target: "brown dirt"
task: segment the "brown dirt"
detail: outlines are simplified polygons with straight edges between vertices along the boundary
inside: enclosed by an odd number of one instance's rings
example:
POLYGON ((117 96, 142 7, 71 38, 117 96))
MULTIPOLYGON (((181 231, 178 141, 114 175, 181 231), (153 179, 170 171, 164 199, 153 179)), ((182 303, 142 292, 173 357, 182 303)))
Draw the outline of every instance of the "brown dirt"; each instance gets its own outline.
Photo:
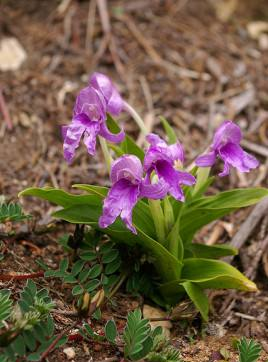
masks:
MULTIPOLYGON (((18 192, 27 187, 51 185, 69 189, 73 183, 91 183, 108 184, 108 178, 104 171, 102 155, 98 154, 94 159, 89 158, 83 146, 79 150, 72 166, 68 167, 62 157, 62 145, 59 126, 70 121, 75 93, 85 85, 89 73, 96 69, 109 74, 117 83, 123 96, 133 104, 148 122, 153 117, 153 129, 161 132, 158 116, 163 115, 172 122, 180 139, 184 142, 189 163, 199 152, 207 147, 214 128, 224 118, 234 118, 246 132, 246 139, 256 145, 268 147, 268 50, 260 47, 258 41, 251 39, 246 30, 247 24, 254 20, 268 20, 265 2, 238 1, 238 8, 225 24, 218 19, 209 1, 159 1, 108 1, 117 56, 107 50, 100 56, 103 34, 100 21, 97 14, 92 38, 85 49, 85 42, 88 23, 88 1, 72 1, 64 13, 58 13, 59 1, 11 0, 0 2, 0 36, 15 36, 27 51, 28 59, 18 71, 0 73, 0 84, 11 115, 13 129, 9 131, 0 112, 0 192, 8 200, 16 200, 18 192), (71 91, 66 91, 71 84, 71 91)), ((189 362, 210 361, 212 354, 223 346, 230 348, 231 335, 236 334, 254 337, 262 341, 264 349, 268 352, 267 337, 267 278, 261 263, 255 279, 261 291, 253 296, 246 294, 225 292, 212 297, 215 310, 212 322, 213 335, 189 345, 189 339, 183 339, 183 331, 173 337, 180 346, 184 360, 189 362), (250 316, 256 320, 249 320, 237 315, 237 311, 250 316), (228 336, 220 339, 221 332, 228 336), (228 312, 218 314, 226 308, 228 312), (264 312, 263 319, 258 318, 264 312)), ((3 271, 25 271, 36 268, 33 261, 38 253, 50 266, 57 265, 63 252, 56 243, 57 236, 64 232, 59 225, 56 233, 26 239, 40 250, 18 240, 8 246, 8 257, 0 264, 3 271)), ((264 166, 243 178, 233 172, 230 178, 217 181, 217 188, 222 189, 237 186, 267 186, 267 160, 261 153, 256 153, 264 166)), ((21 200, 26 210, 35 215, 35 222, 40 226, 50 222, 51 205, 37 201, 21 200)), ((95 360, 113 355, 114 351, 91 351, 100 347, 90 346, 89 355, 86 351, 89 347, 82 343, 74 346, 76 353, 75 361, 95 360)), ((249 211, 242 210, 227 220, 235 229, 229 234, 225 231, 219 242, 228 241, 249 211)), ((127 130, 137 137, 137 128, 124 114, 121 119, 127 130)), ((256 231, 251 240, 252 244, 262 239, 267 231, 265 224, 256 231)), ((49 357, 50 361, 67 360, 61 350, 49 357)), ((131 308, 129 297, 124 297, 122 314, 131 308)), ((61 289, 54 296, 66 306, 64 293, 61 289)), ((207 228, 199 237, 203 240, 209 237, 211 229, 207 228)), ((53 284, 40 280, 40 285, 46 285, 53 291, 53 284)), ((22 283, 8 284, 16 292, 22 283)), ((58 329, 70 321, 59 320, 58 329)), ((251 255, 247 245, 241 253, 251 255)), ((248 269, 246 264, 242 262, 242 270, 248 269)))

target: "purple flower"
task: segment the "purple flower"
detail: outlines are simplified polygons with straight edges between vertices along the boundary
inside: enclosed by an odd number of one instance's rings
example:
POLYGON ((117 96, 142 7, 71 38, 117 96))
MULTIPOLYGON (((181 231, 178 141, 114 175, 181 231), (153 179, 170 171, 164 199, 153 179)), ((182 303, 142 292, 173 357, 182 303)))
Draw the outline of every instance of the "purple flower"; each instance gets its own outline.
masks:
POLYGON ((136 234, 136 230, 132 223, 132 210, 140 198, 147 197, 153 199, 161 199, 167 194, 168 186, 165 182, 161 181, 156 184, 152 184, 144 181, 142 165, 139 159, 133 155, 124 155, 113 162, 111 169, 111 174, 110 176, 112 184, 110 191, 104 201, 102 215, 99 220, 99 224, 101 228, 106 228, 114 222, 119 215, 129 230, 136 234))
POLYGON ((96 72, 95 72, 90 79, 89 84, 97 90, 102 94, 105 100, 107 108, 107 112, 112 114, 113 115, 119 115, 123 109, 123 100, 115 87, 112 82, 108 77, 103 74, 96 72))
POLYGON ((198 157, 195 162, 197 166, 202 167, 208 167, 212 166, 216 161, 217 156, 222 159, 224 163, 223 171, 218 175, 222 177, 228 175, 230 170, 230 166, 237 168, 241 172, 248 172, 252 169, 258 167, 259 163, 257 159, 253 156, 244 151, 240 145, 240 142, 242 138, 242 134, 240 128, 231 121, 224 121, 221 125, 216 131, 213 141, 212 145, 210 147, 210 152, 204 155, 198 157))
POLYGON ((181 185, 193 185, 195 182, 195 178, 189 173, 178 170, 182 165, 184 161, 184 152, 182 146, 178 141, 176 144, 168 145, 158 136, 154 134, 150 134, 147 137, 147 141, 151 144, 145 155, 144 162, 144 168, 147 174, 147 180, 149 180, 153 171, 157 174, 159 180, 164 180, 168 184, 169 188, 169 192, 175 199, 180 201, 184 201, 184 195, 182 190, 181 185))
POLYGON ((99 73, 94 73, 90 81, 90 85, 80 91, 77 97, 73 112, 73 118, 70 125, 61 127, 64 140, 64 158, 70 163, 74 156, 75 151, 78 147, 82 136, 89 154, 94 155, 96 147, 96 138, 98 134, 111 142, 118 143, 124 139, 125 134, 122 129, 117 135, 110 132, 106 124, 106 114, 110 113, 117 116, 122 110, 123 100, 108 77, 99 73))

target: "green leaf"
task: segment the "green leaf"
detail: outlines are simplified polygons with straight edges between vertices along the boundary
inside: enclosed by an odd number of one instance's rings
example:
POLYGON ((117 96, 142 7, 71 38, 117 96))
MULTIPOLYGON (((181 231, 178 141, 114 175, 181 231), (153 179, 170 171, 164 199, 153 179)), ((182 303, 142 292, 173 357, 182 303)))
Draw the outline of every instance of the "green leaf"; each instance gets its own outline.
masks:
POLYGON ((83 267, 85 263, 85 261, 81 260, 77 260, 79 261, 76 261, 74 265, 72 267, 71 273, 73 276, 77 276, 83 268, 83 267))
POLYGON ((180 283, 187 282, 192 282, 198 285, 202 289, 235 289, 249 291, 256 291, 257 289, 256 285, 236 269, 230 265, 222 261, 209 259, 204 259, 191 258, 187 259, 184 259, 184 265, 181 272, 181 279, 171 281, 160 286, 160 290, 163 296, 172 299, 175 303, 181 295, 181 288, 180 283))
POLYGON ((80 285, 77 285, 73 287, 72 292, 73 295, 78 295, 82 294, 84 290, 83 289, 80 285))
POLYGON ((105 274, 108 275, 115 273, 120 267, 121 263, 121 259, 119 258, 115 259, 112 263, 110 263, 105 266, 105 274))
POLYGON ((112 343, 114 343, 117 335, 117 329, 114 320, 110 320, 106 323, 105 328, 105 335, 108 341, 112 343))
POLYGON ((239 362, 257 362, 257 361, 261 354, 261 349, 262 351, 260 344, 251 339, 248 342, 244 336, 240 341, 238 345, 239 355, 239 362))
POLYGON ((24 196, 34 196, 43 199, 60 206, 64 207, 68 207, 74 205, 78 205, 85 204, 95 206, 101 205, 101 201, 93 195, 74 195, 66 192, 60 189, 56 189, 51 187, 45 187, 43 188, 30 188, 26 189, 19 193, 19 197, 24 196))
POLYGON ((88 261, 92 261, 97 259, 97 255, 96 251, 83 251, 85 252, 81 252, 79 256, 82 260, 88 261))
POLYGON ((90 194, 92 194, 100 196, 102 198, 103 198, 107 195, 108 191, 108 189, 107 187, 103 187, 94 185, 84 184, 75 184, 71 186, 74 188, 75 188, 86 191, 87 192, 90 194))
POLYGON ((61 259, 59 266, 59 270, 62 272, 66 272, 66 271, 68 267, 68 263, 69 265, 68 259, 63 259, 62 261, 61 259))
POLYGON ((126 358, 128 357, 131 359, 135 360, 135 355, 136 355, 143 350, 143 344, 150 334, 150 327, 149 323, 147 319, 142 319, 141 312, 138 308, 135 311, 128 313, 127 322, 126 326, 124 330, 123 337, 125 343, 124 352, 126 358))
POLYGON ((102 271, 102 266, 99 264, 94 265, 92 268, 91 268, 88 276, 90 279, 94 279, 100 275, 102 271))
MULTIPOLYGON (((148 235, 144 229, 148 230, 148 222, 143 205, 141 208, 134 209, 133 222, 139 232, 137 236, 128 231, 122 223, 116 222, 108 228, 104 229, 107 234, 111 236, 114 240, 133 245, 137 243, 148 252, 151 257, 164 281, 166 281, 179 278, 182 263, 178 260, 153 238, 148 235), (147 225, 146 228, 143 227, 143 223, 147 225)), ((72 223, 86 224, 91 223, 97 228, 98 226, 97 222, 100 215, 96 211, 96 206, 92 211, 92 207, 88 205, 77 205, 64 209, 54 213, 54 216, 72 223)), ((147 205, 143 203, 144 205, 148 207, 147 205)))
MULTIPOLYGON (((126 135, 123 142, 120 143, 119 148, 122 152, 123 153, 118 155, 120 156, 123 154, 131 154, 136 155, 142 162, 144 158, 144 152, 136 143, 130 136, 126 135)), ((120 129, 118 125, 111 115, 107 115, 107 123, 109 128, 112 132, 116 133, 120 131, 120 129)))
POLYGON ((27 219, 31 217, 32 216, 24 214, 20 205, 16 203, 12 203, 8 204, 2 203, 4 204, 0 204, 0 223, 4 223, 8 221, 13 222, 21 221, 27 219))
POLYGON ((231 255, 237 255, 237 249, 227 244, 217 245, 208 245, 196 243, 192 243, 188 245, 187 244, 187 248, 193 255, 193 257, 202 258, 215 259, 231 255))
POLYGON ((204 320, 207 321, 208 319, 209 303, 207 295, 203 292, 203 291, 197 284, 190 282, 183 282, 182 285, 190 299, 191 299, 196 307, 200 312, 204 320))
POLYGON ((13 341, 12 346, 13 350, 15 351, 17 355, 21 357, 25 355, 26 351, 26 347, 25 346, 23 337, 20 335, 13 341))
POLYGON ((168 143, 171 144, 175 144, 177 142, 177 138, 176 134, 174 130, 170 125, 168 121, 162 116, 160 116, 160 119, 163 126, 166 134, 168 138, 168 143))
POLYGON ((180 232, 183 241, 190 241, 197 230, 198 230, 205 225, 240 208, 252 205, 258 202, 263 198, 268 195, 268 189, 262 188, 250 188, 246 189, 238 189, 222 192, 216 195, 203 197, 195 201, 188 203, 186 202, 182 212, 180 224, 181 225, 180 232))
POLYGON ((114 260, 118 258, 119 254, 118 250, 114 249, 113 249, 109 252, 104 254, 102 258, 102 262, 105 264, 113 262, 114 260))
POLYGON ((10 298, 10 291, 6 289, 2 289, 1 291, 0 289, 0 328, 2 328, 4 324, 3 323, 4 321, 8 319, 11 313, 12 309, 12 301, 10 298))
POLYGON ((94 290, 100 285, 100 281, 98 279, 94 279, 90 281, 85 284, 84 288, 85 288, 87 292, 91 293, 94 290))

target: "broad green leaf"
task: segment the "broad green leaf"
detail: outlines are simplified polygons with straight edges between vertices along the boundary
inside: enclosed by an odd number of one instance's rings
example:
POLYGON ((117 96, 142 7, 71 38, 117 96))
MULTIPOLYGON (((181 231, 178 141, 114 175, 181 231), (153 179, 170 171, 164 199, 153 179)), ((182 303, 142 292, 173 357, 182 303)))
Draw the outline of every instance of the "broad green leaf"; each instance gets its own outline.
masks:
POLYGON ((162 116, 160 116, 160 119, 163 126, 166 134, 168 138, 169 144, 173 144, 177 142, 177 138, 176 134, 174 130, 170 125, 168 121, 162 116))
POLYGON ((204 320, 207 321, 208 319, 209 303, 207 295, 204 292, 197 284, 190 282, 183 282, 182 285, 190 299, 191 299, 196 307, 200 312, 204 320))
POLYGON ((73 295, 79 295, 83 293, 83 288, 79 285, 77 285, 73 287, 72 292, 73 295))
POLYGON ((71 186, 74 188, 75 188, 86 191, 87 192, 90 194, 94 194, 99 196, 102 198, 103 198, 107 195, 108 191, 108 188, 106 187, 97 186, 93 185, 85 184, 75 184, 71 186))
POLYGON ((233 255, 237 255, 237 249, 227 244, 215 245, 208 245, 197 243, 192 243, 188 245, 187 244, 187 249, 191 252, 193 257, 200 258, 216 259, 219 258, 226 256, 233 255))
POLYGON ((176 290, 179 296, 181 293, 181 289, 178 283, 187 282, 193 282, 203 289, 235 289, 249 291, 256 291, 257 289, 256 285, 235 268, 228 264, 222 261, 209 259, 204 259, 190 258, 188 259, 184 259, 184 264, 181 273, 181 279, 171 281, 160 286, 161 293, 165 296, 171 296, 175 298, 176 294, 176 290))
POLYGON ((75 205, 88 204, 94 206, 101 204, 100 199, 93 195, 74 195, 66 192, 62 190, 49 187, 43 188, 30 188, 26 189, 19 193, 18 197, 25 196, 34 196, 43 199, 60 206, 65 207, 75 205))
POLYGON ((182 210, 180 234, 184 243, 190 241, 197 230, 198 230, 205 225, 240 208, 249 206, 255 204, 260 201, 263 197, 268 196, 268 189, 264 188, 250 188, 246 189, 236 189, 220 193, 216 195, 203 197, 195 201, 185 204, 182 210))
POLYGON ((117 335, 117 329, 114 320, 110 320, 106 323, 105 328, 105 335, 108 341, 111 341, 109 342, 114 343, 117 335))

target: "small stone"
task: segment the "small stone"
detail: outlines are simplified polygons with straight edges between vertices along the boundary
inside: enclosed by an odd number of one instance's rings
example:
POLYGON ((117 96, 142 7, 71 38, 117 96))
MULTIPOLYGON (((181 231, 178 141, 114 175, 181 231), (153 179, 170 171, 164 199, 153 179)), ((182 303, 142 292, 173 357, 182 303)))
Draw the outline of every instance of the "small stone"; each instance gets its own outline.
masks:
POLYGON ((74 358, 76 354, 74 348, 70 347, 66 347, 68 348, 63 349, 63 351, 66 355, 69 360, 73 359, 74 358))
MULTIPOLYGON (((150 319, 157 318, 162 318, 164 319, 167 315, 164 311, 159 308, 152 307, 148 305, 145 304, 143 308, 143 314, 144 318, 150 319)), ((166 337, 169 338, 170 338, 170 330, 172 327, 172 323, 168 320, 164 320, 162 321, 158 321, 150 322, 150 324, 152 328, 153 329, 159 326, 161 326, 166 337)))

